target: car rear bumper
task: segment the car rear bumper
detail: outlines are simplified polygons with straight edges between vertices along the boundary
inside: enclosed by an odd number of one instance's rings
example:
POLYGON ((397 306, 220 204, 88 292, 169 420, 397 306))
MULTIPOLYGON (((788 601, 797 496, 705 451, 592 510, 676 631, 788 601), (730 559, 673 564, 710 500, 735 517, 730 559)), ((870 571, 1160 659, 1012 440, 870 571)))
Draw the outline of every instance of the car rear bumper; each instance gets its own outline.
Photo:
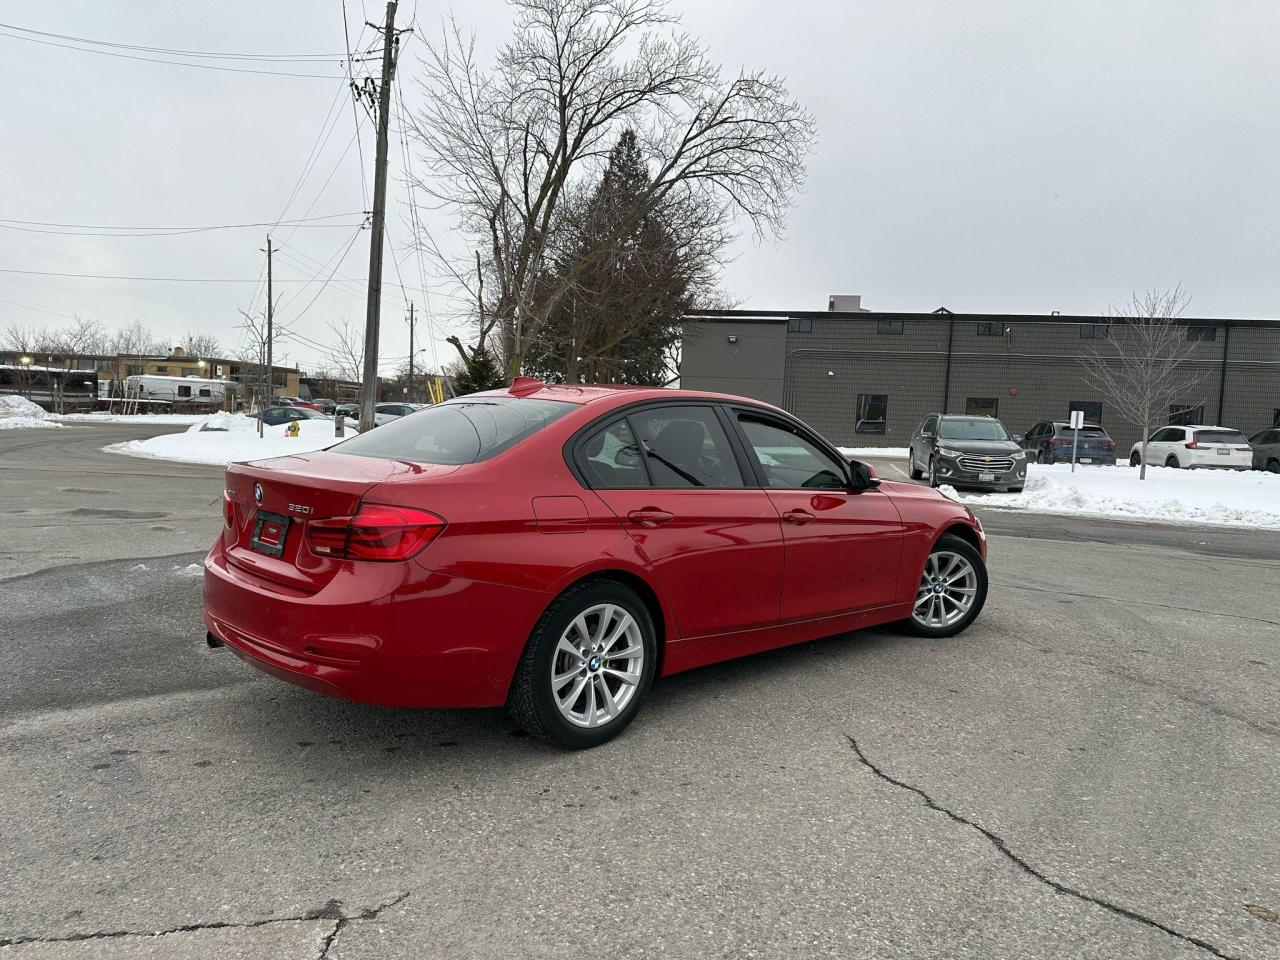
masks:
POLYGON ((318 593, 309 594, 263 580, 228 564, 219 540, 204 562, 204 621, 207 630, 248 663, 276 677, 317 692, 368 704, 415 707, 481 707, 502 705, 525 642, 545 603, 542 593, 432 573, 415 564, 351 563, 318 593))
POLYGON ((1253 458, 1252 453, 1238 453, 1234 452, 1228 456, 1199 454, 1187 461, 1185 465, 1190 468, 1201 469, 1225 469, 1244 470, 1251 469, 1253 465, 1253 458))
MULTIPOLYGON (((1099 451, 1081 451, 1077 453, 1076 463, 1080 464, 1113 466, 1117 464, 1117 456, 1115 450, 1099 451)), ((1070 447, 1064 451, 1052 451, 1048 454, 1047 463, 1071 463, 1070 447)))

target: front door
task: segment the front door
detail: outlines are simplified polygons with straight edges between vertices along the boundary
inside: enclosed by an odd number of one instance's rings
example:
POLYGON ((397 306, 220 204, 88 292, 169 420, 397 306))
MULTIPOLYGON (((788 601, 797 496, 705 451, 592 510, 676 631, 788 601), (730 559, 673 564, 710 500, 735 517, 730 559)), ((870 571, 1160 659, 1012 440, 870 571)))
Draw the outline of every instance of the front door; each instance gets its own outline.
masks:
POLYGON ((742 469, 716 412, 710 405, 674 404, 643 408, 612 423, 577 446, 577 462, 588 483, 615 514, 651 564, 666 593, 682 637, 689 638, 777 624, 779 617, 784 548, 778 516, 766 492, 745 486, 742 469))
POLYGON ((865 609, 903 600, 897 595, 903 535, 901 518, 890 497, 874 488, 853 493, 847 488, 846 467, 794 425, 780 418, 739 410, 735 414, 768 495, 781 518, 785 553, 781 616, 784 621, 804 620, 865 609))

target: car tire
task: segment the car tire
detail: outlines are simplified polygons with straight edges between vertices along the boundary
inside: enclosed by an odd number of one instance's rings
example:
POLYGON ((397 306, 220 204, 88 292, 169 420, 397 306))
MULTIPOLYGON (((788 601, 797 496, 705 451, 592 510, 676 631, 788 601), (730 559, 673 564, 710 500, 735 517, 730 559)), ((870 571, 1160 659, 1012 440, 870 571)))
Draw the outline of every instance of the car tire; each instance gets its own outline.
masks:
POLYGON ((985 602, 988 586, 987 571, 980 552, 967 541, 955 535, 945 534, 935 543, 926 559, 919 583, 912 615, 903 622, 909 632, 925 637, 942 638, 953 636, 967 628, 979 614, 985 602), (953 558, 957 558, 968 567, 968 574, 952 573, 953 582, 965 585, 961 587, 948 586, 936 601, 929 599, 935 595, 933 584, 938 578, 936 573, 947 569, 953 558), (957 608, 963 599, 968 601, 962 612, 957 608), (944 615, 935 619, 933 612, 940 609, 944 615), (920 615, 922 609, 927 612, 925 616, 920 615), (966 595, 963 590, 972 590, 966 595))
POLYGON ((1280 459, 1274 459, 1274 458, 1267 461, 1265 468, 1268 472, 1275 474, 1280 474, 1280 459))
POLYGON ((1165 466, 1169 468, 1177 469, 1181 466, 1176 456, 1171 454, 1165 461, 1165 466))
POLYGON ((922 479, 925 474, 916 467, 914 457, 914 452, 909 453, 909 469, 908 471, 910 479, 917 481, 922 479))
POLYGON ((603 744, 622 732, 638 712, 652 684, 657 657, 656 632, 649 610, 632 588, 612 580, 595 580, 574 585, 550 604, 535 626, 514 675, 506 707, 518 724, 528 732, 568 749, 585 749, 603 744), (606 655, 619 649, 619 643, 625 644, 625 652, 636 651, 624 660, 606 655), (615 629, 621 632, 609 648, 604 646, 615 629), (607 703, 619 700, 625 691, 627 696, 612 712, 607 703), (588 649, 587 655, 567 652, 575 646, 588 649), (634 677, 634 683, 622 680, 626 676, 634 677))
POLYGON ((1045 450, 1042 449, 1037 451, 1036 456, 1036 463, 1040 465, 1046 465, 1050 463, 1049 457, 1045 450))
POLYGON ((929 486, 936 489, 939 485, 936 470, 936 458, 931 456, 929 461, 929 465, 926 479, 929 486))
POLYGON ((1141 466, 1141 457, 1139 453, 1136 452, 1132 453, 1128 464, 1132 467, 1136 467, 1141 466))

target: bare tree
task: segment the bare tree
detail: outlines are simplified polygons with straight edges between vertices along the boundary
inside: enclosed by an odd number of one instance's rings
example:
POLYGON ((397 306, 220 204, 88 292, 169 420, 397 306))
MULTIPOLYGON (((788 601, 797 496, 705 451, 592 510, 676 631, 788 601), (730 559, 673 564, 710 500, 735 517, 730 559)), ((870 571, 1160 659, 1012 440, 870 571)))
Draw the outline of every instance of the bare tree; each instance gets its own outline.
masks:
POLYGON ((187 354, 199 358, 218 358, 221 354, 222 348, 217 337, 213 334, 188 332, 183 339, 183 346, 187 354))
POLYGON ((42 329, 30 324, 26 325, 12 321, 6 325, 3 335, 3 343, 6 348, 13 351, 28 354, 38 349, 44 335, 42 329))
MULTIPOLYGON (((432 176, 416 185, 457 217, 461 231, 483 251, 474 275, 469 258, 451 259, 437 248, 431 248, 475 307, 480 346, 498 353, 509 376, 518 373, 534 338, 577 279, 574 270, 560 271, 556 284, 544 284, 547 262, 562 249, 562 212, 587 175, 597 174, 620 129, 630 127, 656 168, 630 217, 618 218, 616 230, 624 234, 658 204, 684 205, 719 230, 735 216, 743 217, 759 236, 779 234, 794 193, 802 186, 816 127, 811 116, 790 97, 781 78, 748 70, 726 79, 699 42, 679 31, 663 0, 509 0, 516 11, 513 38, 501 48, 492 69, 479 65, 474 45, 453 22, 440 41, 428 45, 423 84, 428 96, 411 129, 432 176), (485 345, 491 326, 498 343, 485 345)), ((584 271, 611 255, 615 237, 603 236, 598 249, 577 255, 584 271)))
POLYGON ((363 380, 364 344, 364 335, 363 326, 354 324, 348 317, 340 320, 330 320, 329 325, 331 334, 328 355, 329 363, 336 368, 341 379, 356 381, 363 380))
POLYGON ((1099 341, 1081 357, 1085 381, 1107 398, 1120 416, 1140 429, 1142 439, 1140 479, 1146 478, 1148 442, 1153 429, 1166 423, 1169 407, 1178 401, 1194 406, 1190 399, 1198 389, 1204 373, 1193 365, 1197 342, 1190 339, 1187 325, 1177 322, 1191 298, 1178 286, 1171 290, 1133 294, 1127 303, 1110 311, 1109 337, 1099 341))

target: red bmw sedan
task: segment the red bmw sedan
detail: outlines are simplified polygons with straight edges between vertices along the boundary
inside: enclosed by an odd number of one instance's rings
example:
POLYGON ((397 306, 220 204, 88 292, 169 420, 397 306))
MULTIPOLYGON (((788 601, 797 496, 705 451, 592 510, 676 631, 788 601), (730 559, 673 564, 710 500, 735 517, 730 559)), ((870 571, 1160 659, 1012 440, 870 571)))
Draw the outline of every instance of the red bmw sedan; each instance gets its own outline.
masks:
POLYGON ((226 475, 224 530, 204 561, 204 616, 209 640, 284 681, 367 704, 475 708, 505 704, 524 728, 569 748, 591 747, 618 735, 638 712, 655 677, 751 653, 888 622, 933 638, 957 634, 976 618, 987 595, 986 536, 972 511, 925 486, 880 480, 788 413, 757 401, 703 392, 545 384, 519 377, 510 389, 459 397, 318 452, 229 466, 226 475))

